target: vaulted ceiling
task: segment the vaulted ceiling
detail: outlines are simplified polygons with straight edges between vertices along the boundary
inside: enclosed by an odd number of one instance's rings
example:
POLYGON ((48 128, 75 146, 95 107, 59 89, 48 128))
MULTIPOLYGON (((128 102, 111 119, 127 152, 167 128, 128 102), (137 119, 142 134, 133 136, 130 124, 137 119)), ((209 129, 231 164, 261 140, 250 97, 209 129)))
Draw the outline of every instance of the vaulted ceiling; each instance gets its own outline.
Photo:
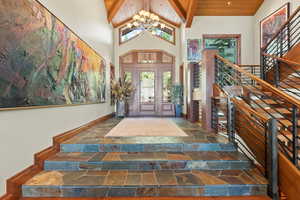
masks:
POLYGON ((131 19, 134 14, 143 9, 154 13, 164 20, 176 26, 180 26, 181 23, 185 22, 187 27, 190 27, 194 16, 250 16, 254 15, 264 0, 104 0, 106 7, 108 15, 108 20, 112 23, 114 27, 121 25, 127 22, 131 19))

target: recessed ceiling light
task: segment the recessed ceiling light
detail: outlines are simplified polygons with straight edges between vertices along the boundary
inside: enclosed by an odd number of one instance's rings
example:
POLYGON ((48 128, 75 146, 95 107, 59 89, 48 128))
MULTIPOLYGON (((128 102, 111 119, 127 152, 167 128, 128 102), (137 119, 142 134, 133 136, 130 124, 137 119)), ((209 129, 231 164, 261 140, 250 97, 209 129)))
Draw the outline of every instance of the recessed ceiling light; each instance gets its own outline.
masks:
POLYGON ((231 6, 232 4, 231 0, 230 2, 229 0, 227 3, 227 6, 231 6))

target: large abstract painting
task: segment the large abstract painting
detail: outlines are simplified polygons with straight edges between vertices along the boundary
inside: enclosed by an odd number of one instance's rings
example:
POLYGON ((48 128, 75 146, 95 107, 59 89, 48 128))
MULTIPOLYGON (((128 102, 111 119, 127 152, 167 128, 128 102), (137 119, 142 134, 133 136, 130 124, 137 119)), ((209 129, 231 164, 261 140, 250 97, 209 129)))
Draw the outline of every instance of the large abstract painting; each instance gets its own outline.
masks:
POLYGON ((39 3, 35 0, 0 0, 0 109, 25 107, 48 106, 100 103, 105 101, 106 88, 105 71, 105 63, 102 57, 97 53, 51 13, 39 3))
POLYGON ((265 18, 260 22, 261 36, 261 47, 265 47, 268 43, 275 35, 277 32, 281 27, 287 20, 289 16, 289 3, 288 3, 283 6, 270 15, 265 18))
POLYGON ((199 62, 201 59, 202 53, 201 55, 202 45, 202 40, 200 39, 188 39, 187 42, 187 60, 190 62, 199 62))

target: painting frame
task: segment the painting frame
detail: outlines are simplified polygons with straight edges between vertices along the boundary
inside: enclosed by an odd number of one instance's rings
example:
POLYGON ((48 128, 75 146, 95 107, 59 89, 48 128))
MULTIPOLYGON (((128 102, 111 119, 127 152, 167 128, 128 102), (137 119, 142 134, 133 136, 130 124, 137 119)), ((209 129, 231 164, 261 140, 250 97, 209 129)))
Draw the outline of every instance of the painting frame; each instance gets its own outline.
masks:
POLYGON ((199 39, 187 39, 187 61, 190 62, 198 62, 202 60, 202 52, 201 52, 203 48, 203 39, 201 38, 199 39))
POLYGON ((260 48, 264 48, 268 45, 270 41, 277 33, 282 25, 287 21, 290 16, 290 4, 291 3, 287 2, 279 8, 267 16, 263 18, 260 22, 260 48), (265 32, 264 26, 268 21, 273 20, 271 23, 275 21, 274 18, 282 12, 284 12, 285 10, 284 17, 285 17, 283 21, 277 27, 270 36, 266 36, 266 34, 264 34, 265 32), (270 40, 265 41, 264 42, 264 39, 266 37, 270 40))
POLYGON ((33 2, 38 6, 40 6, 40 9, 44 9, 48 14, 56 20, 56 22, 65 27, 66 31, 69 31, 70 35, 70 37, 74 37, 83 45, 96 56, 99 58, 98 67, 103 70, 97 75, 102 76, 102 83, 104 83, 102 90, 101 89, 102 98, 97 101, 93 102, 92 101, 86 102, 77 102, 68 103, 66 99, 66 102, 61 104, 38 105, 23 105, 21 106, 17 105, 14 107, 0 107, 0 111, 20 110, 39 109, 46 108, 50 108, 69 107, 74 106, 89 105, 106 103, 107 101, 107 77, 106 73, 107 69, 107 64, 105 58, 98 52, 89 44, 84 40, 58 17, 45 6, 40 2, 36 0, 31 1, 33 2))

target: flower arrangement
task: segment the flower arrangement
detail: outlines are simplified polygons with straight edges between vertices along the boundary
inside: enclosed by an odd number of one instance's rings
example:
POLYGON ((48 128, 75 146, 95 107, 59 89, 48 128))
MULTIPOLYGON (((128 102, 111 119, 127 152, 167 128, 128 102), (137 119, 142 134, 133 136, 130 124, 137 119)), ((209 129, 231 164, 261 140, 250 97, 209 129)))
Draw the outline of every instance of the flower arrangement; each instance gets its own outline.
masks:
POLYGON ((125 101, 129 98, 130 98, 135 89, 134 88, 132 84, 132 81, 128 80, 126 75, 125 74, 124 78, 120 78, 117 80, 113 80, 111 85, 112 101, 114 104, 118 102, 119 101, 125 101))

